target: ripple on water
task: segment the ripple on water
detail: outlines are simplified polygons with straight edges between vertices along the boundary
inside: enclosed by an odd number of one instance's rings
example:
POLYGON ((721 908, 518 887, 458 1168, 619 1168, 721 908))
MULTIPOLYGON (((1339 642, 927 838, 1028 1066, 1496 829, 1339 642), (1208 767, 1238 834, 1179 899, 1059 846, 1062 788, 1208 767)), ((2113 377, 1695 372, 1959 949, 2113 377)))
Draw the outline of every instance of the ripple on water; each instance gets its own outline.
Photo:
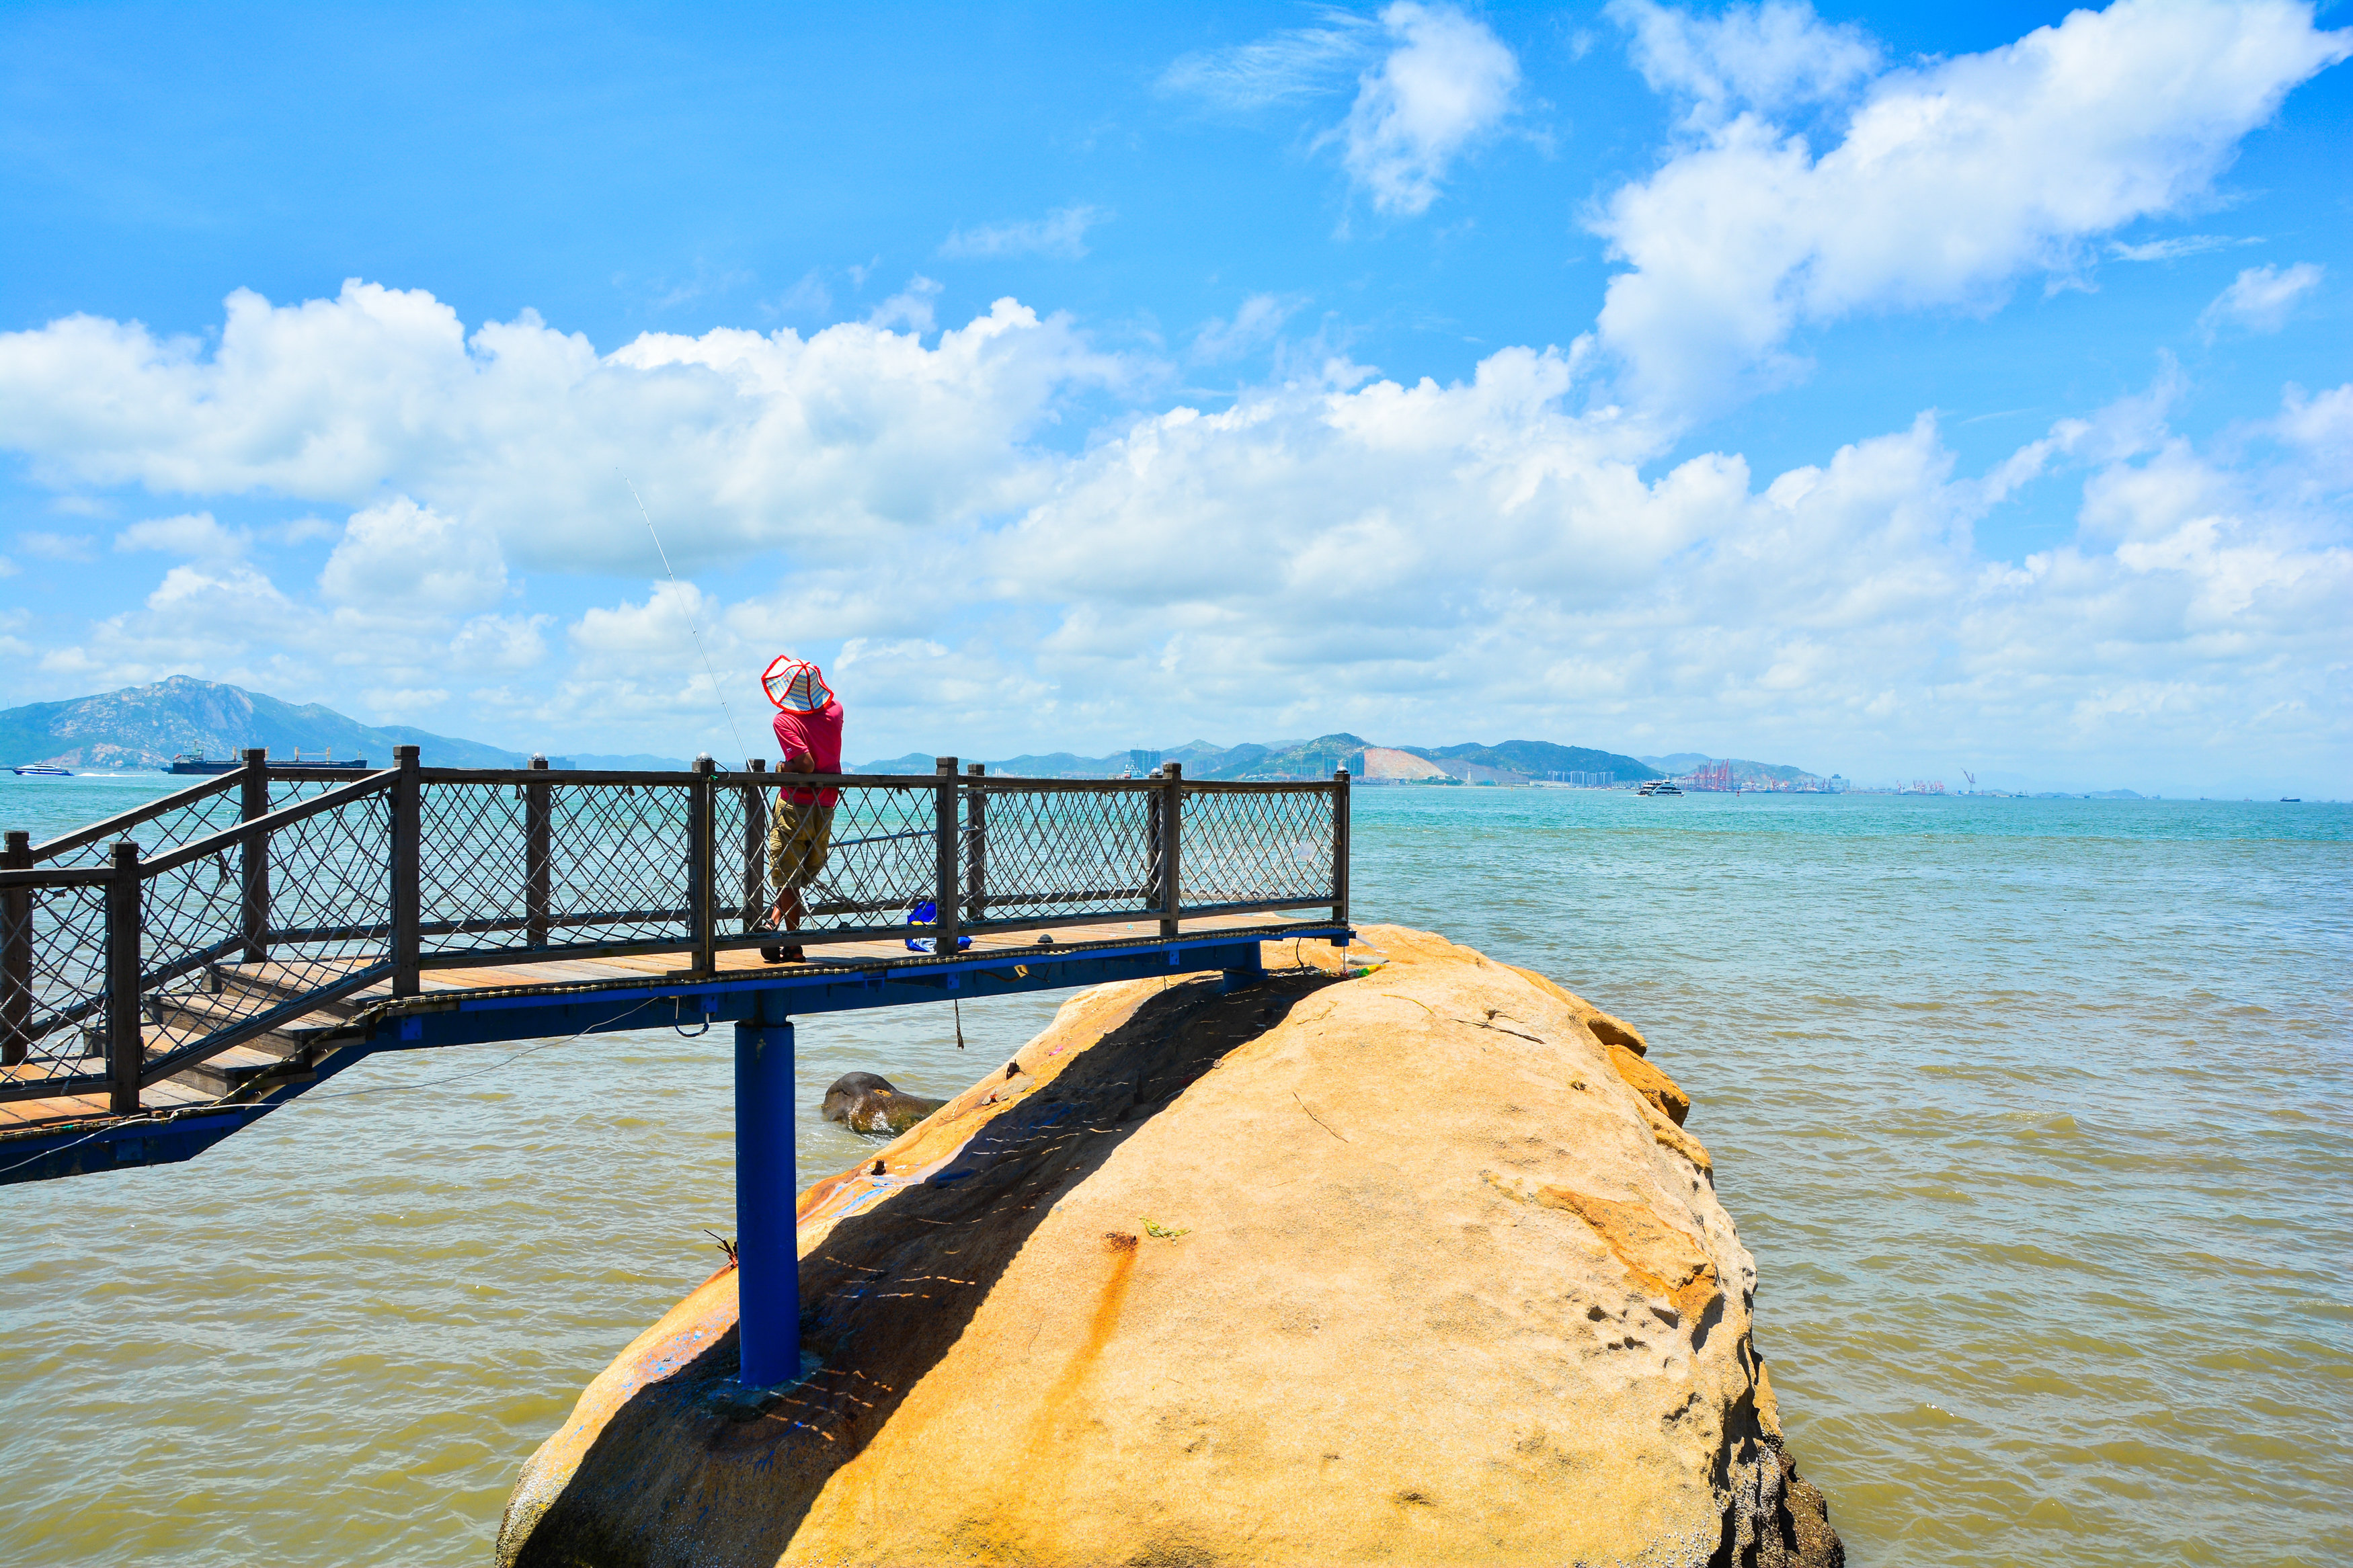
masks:
MULTIPOLYGON (((1362 790, 1356 799, 1357 912, 1427 926, 1555 976, 1637 1024, 1695 1102, 1691 1118, 1759 1269, 1758 1332, 1799 1455, 1859 1563, 2275 1563, 2353 1562, 2344 1410, 2353 1405, 2352 1250, 2353 812, 2230 805, 1691 796, 1666 805, 1590 792, 1362 790)), ((732 1235, 732 1049, 724 1030, 690 1040, 665 1029, 548 1048, 465 1083, 422 1089, 507 1055, 501 1047, 368 1063, 332 1087, 420 1089, 289 1111, 187 1166, 8 1190, 11 1241, 0 1252, 0 1560, 12 1563, 474 1563, 483 1559, 517 1466, 564 1417, 583 1382, 719 1261, 704 1228, 732 1235)), ((913 1093, 953 1094, 1043 1026, 1054 998, 966 1005, 967 1053, 930 1009, 812 1019, 798 1031, 803 1180, 848 1165, 870 1146, 817 1114, 818 1096, 844 1070, 880 1070, 913 1093)))

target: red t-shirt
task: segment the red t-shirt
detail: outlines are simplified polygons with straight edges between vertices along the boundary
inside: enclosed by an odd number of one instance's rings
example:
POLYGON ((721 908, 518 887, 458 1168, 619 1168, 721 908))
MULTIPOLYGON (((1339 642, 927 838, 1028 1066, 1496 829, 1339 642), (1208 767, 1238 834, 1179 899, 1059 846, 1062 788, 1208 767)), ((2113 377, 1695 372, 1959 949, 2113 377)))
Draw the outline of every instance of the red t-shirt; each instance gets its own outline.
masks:
MULTIPOLYGON (((809 713, 779 709, 772 727, 786 761, 797 752, 806 752, 812 758, 816 773, 839 774, 844 712, 838 700, 828 700, 822 710, 809 713)), ((836 804, 839 791, 829 787, 821 790, 802 788, 786 791, 797 805, 815 802, 829 807, 836 804)))

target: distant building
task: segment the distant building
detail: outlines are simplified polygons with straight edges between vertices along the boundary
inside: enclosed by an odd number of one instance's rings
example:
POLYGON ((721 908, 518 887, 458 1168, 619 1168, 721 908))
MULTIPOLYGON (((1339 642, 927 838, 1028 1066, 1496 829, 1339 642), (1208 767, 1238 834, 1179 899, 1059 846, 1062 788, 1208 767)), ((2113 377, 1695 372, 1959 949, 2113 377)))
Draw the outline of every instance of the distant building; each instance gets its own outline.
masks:
POLYGON ((1165 756, 1160 750, 1130 749, 1127 753, 1131 766, 1136 775, 1141 776, 1148 773, 1161 765, 1165 756))

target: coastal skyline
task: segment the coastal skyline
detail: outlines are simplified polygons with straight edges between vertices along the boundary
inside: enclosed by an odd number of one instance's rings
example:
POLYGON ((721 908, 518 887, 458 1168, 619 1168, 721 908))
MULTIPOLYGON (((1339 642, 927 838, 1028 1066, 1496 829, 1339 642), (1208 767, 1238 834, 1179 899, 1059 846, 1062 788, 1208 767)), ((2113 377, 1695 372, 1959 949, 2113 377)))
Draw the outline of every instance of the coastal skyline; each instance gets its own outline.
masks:
POLYGON ((1959 18, 1787 5, 1698 11, 1623 1, 1596 9, 1241 7, 1102 25, 1079 9, 678 17, 603 7, 527 23, 432 9, 344 16, 27 6, 0 21, 9 232, 0 307, 0 708, 188 674, 448 734, 538 735, 583 752, 731 752, 765 726, 754 673, 786 647, 827 663, 850 703, 859 755, 955 746, 975 755, 1349 731, 1419 742, 1543 735, 1626 751, 1819 759, 1852 777, 1995 776, 2166 793, 2342 794, 2353 652, 2353 383, 2346 382, 2348 33, 2295 4, 1989 7, 1959 18))

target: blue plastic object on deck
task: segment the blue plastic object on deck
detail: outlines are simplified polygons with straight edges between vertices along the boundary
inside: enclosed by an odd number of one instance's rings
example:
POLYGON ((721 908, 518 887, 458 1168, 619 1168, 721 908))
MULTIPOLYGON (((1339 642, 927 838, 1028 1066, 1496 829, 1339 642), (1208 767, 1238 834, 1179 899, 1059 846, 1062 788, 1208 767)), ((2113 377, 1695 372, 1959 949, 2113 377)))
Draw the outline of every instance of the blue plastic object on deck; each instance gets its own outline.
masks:
MULTIPOLYGON (((910 926, 930 925, 937 921, 936 903, 926 900, 910 910, 905 923, 910 926)), ((909 951, 923 953, 934 953, 936 949, 935 938, 906 938, 905 945, 909 951)), ((970 948, 972 938, 962 935, 955 943, 959 952, 970 948)))

